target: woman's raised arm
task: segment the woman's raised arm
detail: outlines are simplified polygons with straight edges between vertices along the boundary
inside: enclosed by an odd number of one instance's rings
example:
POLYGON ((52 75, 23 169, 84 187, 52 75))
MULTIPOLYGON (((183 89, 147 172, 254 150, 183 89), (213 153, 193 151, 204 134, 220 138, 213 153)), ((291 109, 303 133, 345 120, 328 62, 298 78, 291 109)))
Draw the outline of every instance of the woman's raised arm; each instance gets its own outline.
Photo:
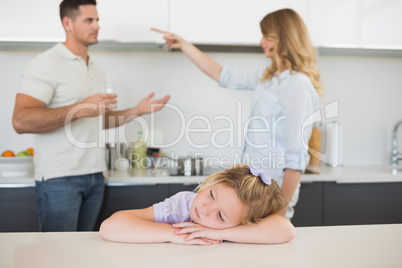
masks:
POLYGON ((181 37, 173 33, 153 28, 150 29, 162 34, 166 42, 166 45, 170 48, 177 49, 181 49, 183 53, 191 59, 196 66, 206 74, 216 81, 219 82, 222 69, 221 65, 212 59, 192 44, 181 37))

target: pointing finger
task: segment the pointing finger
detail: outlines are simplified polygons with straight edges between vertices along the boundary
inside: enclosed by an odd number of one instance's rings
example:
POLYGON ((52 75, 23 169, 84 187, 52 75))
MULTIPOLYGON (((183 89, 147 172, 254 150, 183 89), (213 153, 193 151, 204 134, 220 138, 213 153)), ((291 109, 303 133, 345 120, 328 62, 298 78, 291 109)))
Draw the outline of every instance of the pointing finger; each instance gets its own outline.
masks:
POLYGON ((155 28, 151 28, 151 30, 162 34, 167 34, 170 32, 165 31, 155 28))

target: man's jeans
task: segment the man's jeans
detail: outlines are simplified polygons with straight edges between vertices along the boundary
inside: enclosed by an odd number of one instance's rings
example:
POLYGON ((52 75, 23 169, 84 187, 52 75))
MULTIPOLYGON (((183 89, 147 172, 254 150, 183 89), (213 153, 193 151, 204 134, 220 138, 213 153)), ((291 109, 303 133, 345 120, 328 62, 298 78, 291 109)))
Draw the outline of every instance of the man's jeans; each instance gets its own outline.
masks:
POLYGON ((54 178, 48 180, 36 181, 36 195, 40 230, 43 232, 58 231, 93 231, 99 212, 102 203, 104 191, 104 175, 101 173, 54 178))

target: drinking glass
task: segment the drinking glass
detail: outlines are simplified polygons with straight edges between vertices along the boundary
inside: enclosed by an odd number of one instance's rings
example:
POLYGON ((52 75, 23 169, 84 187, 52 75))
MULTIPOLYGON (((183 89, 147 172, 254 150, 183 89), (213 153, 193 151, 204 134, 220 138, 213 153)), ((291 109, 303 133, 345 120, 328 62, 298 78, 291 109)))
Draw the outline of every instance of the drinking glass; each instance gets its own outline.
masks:
MULTIPOLYGON (((107 84, 102 84, 102 93, 105 94, 116 94, 116 84, 112 83, 105 83, 107 84)), ((112 105, 111 103, 109 106, 109 107, 111 111, 115 110, 115 106, 116 105, 110 106, 110 105, 112 105), (112 108, 113 106, 114 108, 112 108)))
POLYGON ((102 86, 102 90, 104 94, 109 94, 116 93, 116 84, 112 83, 106 83, 108 84, 103 84, 102 86))

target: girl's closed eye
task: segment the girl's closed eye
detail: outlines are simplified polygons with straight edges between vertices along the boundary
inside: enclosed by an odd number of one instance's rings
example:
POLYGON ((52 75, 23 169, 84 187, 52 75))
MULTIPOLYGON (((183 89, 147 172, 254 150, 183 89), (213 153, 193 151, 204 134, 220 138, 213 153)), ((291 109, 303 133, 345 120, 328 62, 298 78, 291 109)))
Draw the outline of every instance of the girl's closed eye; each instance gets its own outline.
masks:
MULTIPOLYGON (((224 217, 223 219, 222 214, 219 210, 218 215, 218 219, 223 222, 225 222, 224 217)), ((210 196, 214 201, 215 199, 212 189, 210 191, 210 196)))
POLYGON ((223 219, 222 214, 219 210, 218 214, 218 218, 223 222, 225 222, 224 217, 223 219))
POLYGON ((210 195, 213 200, 215 200, 215 199, 211 188, 210 193, 210 195))

